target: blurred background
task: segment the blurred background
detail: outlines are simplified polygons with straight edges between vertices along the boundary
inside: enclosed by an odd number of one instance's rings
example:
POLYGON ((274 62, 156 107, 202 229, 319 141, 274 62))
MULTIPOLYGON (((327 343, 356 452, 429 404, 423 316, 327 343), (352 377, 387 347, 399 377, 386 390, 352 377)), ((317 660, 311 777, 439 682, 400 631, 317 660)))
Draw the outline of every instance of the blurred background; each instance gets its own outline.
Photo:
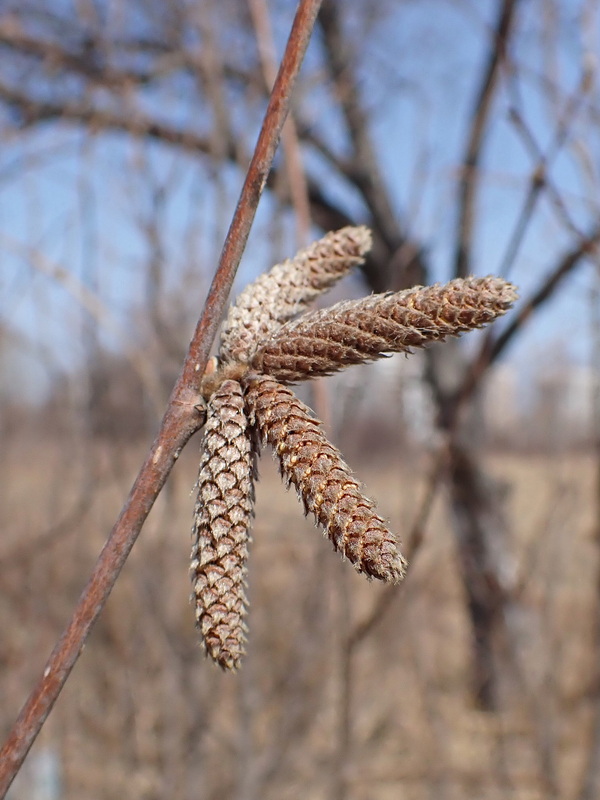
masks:
MULTIPOLYGON (((592 800, 600 795, 600 98, 598 84, 600 5, 594 0, 324 0, 294 100, 293 113, 236 282, 236 288, 330 229, 365 223, 373 229, 374 248, 363 270, 342 283, 324 302, 473 274, 499 274, 519 284, 517 308, 484 333, 349 371, 301 389, 411 557, 408 577, 400 588, 371 584, 342 563, 281 483, 268 450, 261 459, 250 571, 250 633, 246 663, 237 675, 223 674, 204 658, 193 626, 188 567, 198 436, 182 454, 60 699, 10 793, 11 800, 286 798, 349 800, 501 798, 592 800)), ((155 433, 211 281, 295 9, 281 0, 0 0, 0 722, 0 735, 6 735, 74 606, 155 433)))

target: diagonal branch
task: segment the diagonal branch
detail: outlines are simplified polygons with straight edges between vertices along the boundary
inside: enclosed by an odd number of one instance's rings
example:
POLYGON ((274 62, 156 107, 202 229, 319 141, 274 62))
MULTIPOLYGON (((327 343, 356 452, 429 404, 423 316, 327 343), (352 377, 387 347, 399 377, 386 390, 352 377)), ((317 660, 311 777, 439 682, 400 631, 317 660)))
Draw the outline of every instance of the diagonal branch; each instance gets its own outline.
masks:
POLYGON ((588 236, 582 239, 569 251, 564 255, 551 273, 527 301, 512 318, 510 323, 498 337, 494 340, 490 349, 490 362, 496 360, 533 315, 537 308, 551 298, 562 281, 578 266, 582 259, 593 252, 600 242, 600 226, 596 226, 588 236))
POLYGON ((47 717, 79 656, 90 629, 98 617, 153 505, 183 447, 202 422, 197 410, 199 377, 205 368, 211 347, 250 229, 289 107, 292 93, 320 4, 320 0, 300 0, 277 79, 272 92, 256 147, 222 252, 218 268, 209 292, 203 315, 196 329, 179 378, 174 388, 158 434, 75 609, 71 620, 52 652, 42 675, 25 704, 6 742, 0 751, 0 798, 4 797, 47 717))
POLYGON ((580 240, 572 249, 565 253, 554 268, 531 296, 511 317, 511 321, 499 335, 494 335, 491 330, 483 341, 480 351, 472 363, 456 396, 455 411, 469 399, 479 384, 482 376, 493 362, 497 360, 519 332, 532 317, 537 309, 553 296, 560 283, 573 271, 586 256, 594 252, 600 243, 600 223, 588 235, 580 240))

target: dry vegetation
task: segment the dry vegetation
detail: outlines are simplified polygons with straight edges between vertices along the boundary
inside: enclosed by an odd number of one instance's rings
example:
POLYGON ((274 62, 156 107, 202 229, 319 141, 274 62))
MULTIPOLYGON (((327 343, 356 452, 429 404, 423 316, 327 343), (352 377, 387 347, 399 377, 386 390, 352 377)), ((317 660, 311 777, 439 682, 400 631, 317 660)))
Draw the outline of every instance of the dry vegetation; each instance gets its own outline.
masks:
MULTIPOLYGON (((502 713, 490 714, 473 708, 469 684, 470 635, 445 498, 438 497, 408 577, 386 612, 350 653, 347 639, 379 600, 382 590, 343 565, 309 520, 302 521, 295 496, 284 491, 271 458, 263 458, 251 559, 251 634, 247 660, 237 677, 222 673, 202 655, 194 629, 187 570, 192 485, 196 464, 193 443, 174 473, 60 701, 31 756, 28 770, 45 747, 55 748, 64 768, 64 798, 265 798, 334 798, 342 775, 353 798, 436 797, 521 798, 576 797, 588 754, 592 722, 589 700, 594 653, 591 608, 595 602, 596 551, 592 538, 593 462, 585 455, 564 456, 560 461, 539 457, 487 455, 484 460, 506 487, 518 569, 525 571, 517 609, 523 636, 506 655, 502 713)), ((122 492, 141 454, 133 445, 120 450, 96 443, 81 462, 95 465, 92 502, 72 529, 32 546, 52 520, 68 516, 79 469, 67 463, 59 442, 40 440, 7 448, 1 469, 7 500, 2 509, 2 677, 0 685, 3 726, 10 723, 75 600, 122 499, 122 492)), ((413 463, 400 462, 383 471, 365 464, 360 474, 397 531, 409 530, 424 488, 413 463)))

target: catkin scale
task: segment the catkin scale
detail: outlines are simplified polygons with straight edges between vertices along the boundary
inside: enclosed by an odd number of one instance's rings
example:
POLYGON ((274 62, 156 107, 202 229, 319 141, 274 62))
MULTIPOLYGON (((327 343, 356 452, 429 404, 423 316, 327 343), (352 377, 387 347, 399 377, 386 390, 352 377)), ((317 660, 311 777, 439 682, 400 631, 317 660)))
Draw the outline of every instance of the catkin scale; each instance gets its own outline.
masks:
POLYGON ((224 323, 220 350, 201 380, 200 393, 207 402, 207 418, 198 483, 198 499, 195 507, 191 572, 197 620, 208 654, 226 670, 238 667, 244 650, 247 605, 245 590, 249 529, 253 514, 254 459, 261 440, 272 445, 288 487, 293 484, 307 514, 312 514, 339 552, 353 564, 357 571, 394 584, 403 578, 406 566, 395 538, 360 487, 337 449, 325 438, 319 420, 284 384, 331 373, 348 366, 445 339, 484 325, 505 313, 517 297, 515 287, 499 278, 469 278, 341 303, 322 311, 304 313, 311 302, 361 260, 370 245, 370 233, 363 227, 349 227, 328 235, 260 277, 241 294, 224 323))
POLYGON ((244 651, 247 605, 245 592, 250 523, 253 515, 253 452, 241 385, 235 381, 227 379, 209 400, 198 480, 198 491, 192 535, 191 575, 197 623, 208 655, 225 669, 237 669, 244 651))
POLYGON ((250 374, 245 381, 247 407, 262 439, 272 445, 279 460, 281 471, 288 483, 294 485, 304 505, 305 513, 312 513, 316 521, 325 531, 336 549, 353 564, 357 571, 381 580, 396 583, 403 577, 406 565, 400 553, 394 536, 388 529, 383 519, 376 514, 373 502, 365 497, 338 450, 327 440, 321 429, 321 423, 312 416, 309 409, 287 388, 266 375, 250 374))
POLYGON ((339 303, 327 309, 305 314, 296 321, 285 324, 253 355, 250 363, 252 370, 268 374, 285 383, 333 373, 347 366, 377 359, 388 353, 403 352, 481 327, 506 312, 517 296, 513 285, 498 278, 457 279, 441 286, 419 287, 391 294, 379 294, 358 300, 339 303))
POLYGON ((371 232, 364 226, 349 226, 338 231, 329 233, 321 239, 302 250, 292 259, 287 260, 261 275, 242 292, 230 309, 222 330, 220 348, 220 357, 224 362, 247 361, 262 340, 270 335, 288 320, 302 312, 321 294, 329 289, 353 267, 362 263, 364 254, 371 248, 371 232))

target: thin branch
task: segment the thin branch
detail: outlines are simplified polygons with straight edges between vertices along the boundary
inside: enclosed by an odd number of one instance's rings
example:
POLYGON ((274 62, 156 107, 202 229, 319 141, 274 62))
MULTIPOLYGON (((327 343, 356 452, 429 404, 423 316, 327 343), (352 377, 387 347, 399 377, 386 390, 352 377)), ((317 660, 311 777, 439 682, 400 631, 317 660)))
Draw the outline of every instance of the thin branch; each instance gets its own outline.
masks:
POLYGON ((562 257, 555 268, 542 283, 529 299, 511 317, 511 322, 493 342, 490 351, 489 363, 497 359, 527 321, 531 318, 538 307, 551 298, 561 281, 577 267, 582 259, 589 254, 593 253, 600 241, 600 225, 597 225, 587 237, 583 238, 569 251, 562 257))
MULTIPOLYGON (((365 265, 364 273, 368 284, 376 292, 427 282, 427 272, 421 246, 407 238, 398 224, 369 136, 368 126, 355 77, 348 62, 347 45, 336 13, 334 23, 328 22, 332 37, 330 49, 333 60, 331 70, 340 90, 356 154, 362 165, 359 171, 347 161, 332 162, 345 178, 362 193, 371 216, 375 234, 373 253, 365 265), (348 81, 352 84, 352 96, 348 97, 348 81)), ((215 158, 214 133, 202 133, 193 129, 155 119, 141 109, 130 107, 131 93, 118 93, 119 81, 108 81, 107 85, 117 100, 110 108, 97 106, 93 90, 81 96, 54 100, 32 94, 28 89, 0 77, 0 100, 10 109, 14 127, 26 128, 49 122, 84 126, 92 132, 115 131, 137 138, 158 141, 195 155, 200 153, 215 158)), ((349 217, 324 194, 317 181, 305 175, 312 221, 324 230, 334 230, 357 222, 349 217)), ((228 135, 220 138, 219 155, 236 164, 240 163, 239 137, 228 135)), ((55 52, 57 45, 52 44, 47 52, 39 53, 46 59, 65 66, 66 74, 82 65, 72 62, 68 53, 55 52)), ((242 73, 223 63, 221 73, 245 86, 251 84, 262 90, 254 73, 242 73)), ((204 75, 207 66, 196 57, 187 56, 180 65, 191 71, 194 67, 204 75)), ((299 139, 310 143, 310 128, 301 125, 297 132, 299 139)), ((276 167, 269 176, 269 187, 274 185, 281 170, 276 167)), ((123 85, 137 85, 137 78, 133 73, 123 85)), ((298 196, 302 190, 296 177, 289 182, 292 188, 298 183, 298 196)), ((100 74, 93 79, 99 85, 104 85, 100 74)), ((323 154, 330 159, 333 154, 323 154)), ((208 95, 210 86, 205 86, 208 95)))
MULTIPOLYGON (((106 130, 120 131, 139 138, 148 138, 174 145, 192 153, 212 153, 212 143, 210 137, 200 135, 192 131, 179 128, 157 121, 140 111, 129 109, 121 111, 97 108, 90 100, 55 102, 37 99, 18 88, 0 81, 0 99, 14 108, 17 115, 17 125, 26 128, 46 121, 71 122, 87 125, 95 131, 106 130)), ((236 155, 231 146, 226 154, 229 159, 234 160, 236 155)))
POLYGON ((227 157, 227 153, 237 152, 237 161, 243 163, 243 153, 245 149, 240 137, 233 136, 232 109, 227 97, 225 74, 226 70, 221 53, 217 45, 213 27, 213 19, 218 12, 215 3, 204 3, 204 10, 200 11, 202 7, 198 5, 198 25, 202 38, 202 46, 198 60, 201 65, 200 74, 207 98, 210 104, 214 118, 214 125, 209 137, 211 144, 211 154, 217 162, 227 157))
POLYGON ((528 229, 538 202, 542 195, 542 191, 547 187, 547 178, 544 164, 540 162, 533 170, 530 175, 528 188, 522 203, 520 211, 500 265, 497 271, 498 275, 507 279, 516 261, 520 249, 528 229))
POLYGON ((459 216, 457 224, 457 240, 454 261, 454 277, 465 277, 471 273, 471 250, 474 232, 475 201, 479 184, 479 167, 484 139, 494 98, 499 81, 500 69, 505 57, 515 10, 519 0, 502 0, 494 33, 494 40, 488 56, 488 63, 482 74, 482 80, 474 102, 468 139, 462 163, 462 172, 458 192, 458 200, 459 216))
POLYGON ((454 414, 472 395, 478 386, 482 376, 493 362, 498 359, 513 339, 533 316, 538 307, 551 298, 560 284, 579 264, 586 256, 592 254, 600 243, 600 223, 560 259, 558 263, 527 301, 520 306, 516 312, 511 315, 511 321, 501 333, 495 336, 490 333, 485 337, 478 354, 472 363, 456 396, 454 414))
MULTIPOLYGON (((311 218, 311 214, 306 177, 302 162, 297 129, 292 112, 287 119, 282 132, 282 146, 289 186, 291 202, 296 214, 298 247, 308 245, 311 218)), ((249 0, 249 9, 256 36, 256 41, 266 86, 270 89, 276 76, 276 59, 273 35, 266 0, 249 0)))
MULTIPOLYGON (((510 112, 510 119, 531 154, 538 162, 535 168, 533 180, 537 181, 541 188, 545 187, 558 217, 569 231, 579 238, 583 236, 582 232, 573 221, 558 190, 554 185, 549 176, 551 162, 556 159, 567 137, 569 130, 563 120, 559 120, 555 136, 555 140, 546 153, 542 151, 518 110, 513 107, 510 112)), ((566 117, 572 121, 576 115, 577 109, 575 100, 584 98, 583 92, 578 91, 574 99, 568 104, 566 117)))
MULTIPOLYGON (((423 497, 420 503, 408 537, 405 552, 407 562, 411 566, 423 543, 425 528, 429 517, 432 511, 434 502, 442 483, 448 460, 447 445, 443 444, 437 455, 426 485, 423 497)), ((406 582, 399 585, 386 586, 379 594, 377 601, 366 618, 357 624, 349 634, 346 645, 349 651, 353 651, 371 632, 383 619, 386 613, 391 607, 394 600, 399 597, 406 582)))
MULTIPOLYGON (((530 177, 528 190, 514 229, 498 272, 499 276, 506 277, 514 263, 538 201, 542 195, 542 190, 546 190, 559 218, 565 225, 580 240, 584 235, 574 223, 558 190, 554 185, 549 175, 550 167, 564 147, 583 103, 591 90, 592 80, 590 67, 586 65, 582 72, 580 80, 572 95, 568 97, 564 108, 558 116, 553 139, 545 153, 539 145, 532 132, 527 125, 523 115, 515 105, 510 109, 509 118, 535 161, 530 177)), ((518 94, 513 83, 513 95, 518 101, 518 94)))
POLYGON ((221 255, 220 262, 209 292, 203 315, 198 324, 179 378, 174 388, 159 432, 133 486, 129 496, 96 564, 91 577, 78 602, 70 622, 53 650, 42 676, 30 695, 0 753, 0 799, 4 797, 47 717, 78 658, 91 627, 98 617, 153 505, 184 445, 201 424, 201 417, 197 410, 199 378, 203 373, 214 337, 243 251, 289 107, 293 88, 305 53, 321 0, 300 0, 277 79, 272 92, 256 147, 221 255))
POLYGON ((319 16, 319 22, 323 35, 323 40, 332 78, 346 122, 348 133, 354 149, 354 157, 350 162, 356 166, 351 177, 353 183, 363 196, 373 216, 373 225, 383 238, 388 248, 393 251, 399 247, 404 238, 399 228, 395 212, 376 157, 369 130, 368 119, 363 106, 347 40, 344 35, 340 16, 343 5, 339 0, 326 0, 319 16))

